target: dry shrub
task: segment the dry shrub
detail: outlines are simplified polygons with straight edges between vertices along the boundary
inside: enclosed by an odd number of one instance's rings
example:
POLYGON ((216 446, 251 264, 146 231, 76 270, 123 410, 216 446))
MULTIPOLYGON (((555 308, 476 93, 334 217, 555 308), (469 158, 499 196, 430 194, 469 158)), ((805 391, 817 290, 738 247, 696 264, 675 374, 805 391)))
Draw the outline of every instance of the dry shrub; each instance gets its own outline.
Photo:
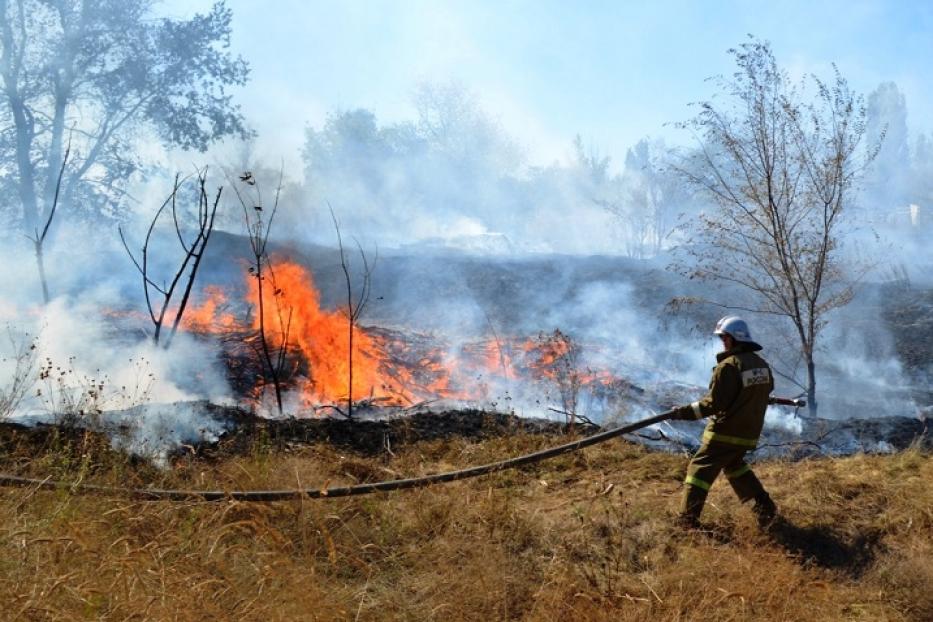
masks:
POLYGON ((903 550, 895 551, 880 560, 871 578, 873 582, 879 584, 889 596, 893 605, 916 620, 933 620, 933 549, 928 538, 909 541, 903 550))

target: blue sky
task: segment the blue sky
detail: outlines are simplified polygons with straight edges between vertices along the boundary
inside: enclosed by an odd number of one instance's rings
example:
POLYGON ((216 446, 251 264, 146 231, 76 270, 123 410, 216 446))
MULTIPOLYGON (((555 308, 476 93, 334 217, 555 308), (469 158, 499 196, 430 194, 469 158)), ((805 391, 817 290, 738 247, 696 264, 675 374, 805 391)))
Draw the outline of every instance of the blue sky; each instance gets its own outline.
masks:
MULTIPOLYGON (((237 96, 259 136, 259 153, 296 162, 306 124, 320 125, 328 111, 364 107, 373 110, 384 123, 413 117, 412 90, 419 81, 457 81, 476 93, 486 111, 523 145, 530 163, 545 164, 567 156, 575 133, 620 164, 626 149, 643 136, 661 136, 672 142, 683 138, 665 124, 690 117, 688 103, 712 95, 712 87, 704 78, 733 70, 726 50, 744 41, 748 32, 771 42, 779 62, 796 75, 811 72, 827 77, 834 61, 856 89, 866 94, 883 81, 894 80, 906 95, 911 132, 933 130, 933 2, 902 0, 757 2, 732 0, 635 2, 362 0, 338 2, 287 0, 229 0, 234 16, 233 48, 253 65, 252 81, 237 96)), ((183 17, 211 2, 171 0, 160 5, 164 13, 183 17)))

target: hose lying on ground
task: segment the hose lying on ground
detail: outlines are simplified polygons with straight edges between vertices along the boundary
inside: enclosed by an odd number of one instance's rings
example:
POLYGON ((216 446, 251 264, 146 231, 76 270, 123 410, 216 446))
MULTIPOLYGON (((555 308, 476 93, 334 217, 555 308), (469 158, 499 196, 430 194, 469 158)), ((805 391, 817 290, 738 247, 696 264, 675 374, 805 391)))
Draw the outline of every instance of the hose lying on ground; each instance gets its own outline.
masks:
POLYGON ((74 493, 126 496, 146 501, 167 500, 197 500, 208 501, 231 500, 254 502, 267 502, 307 498, 318 499, 351 496, 429 486, 434 484, 466 479, 538 462, 603 442, 666 420, 673 416, 673 410, 655 416, 548 449, 501 461, 459 470, 418 477, 332 488, 310 489, 238 491, 149 489, 128 488, 27 478, 4 474, 0 474, 0 486, 33 487, 40 489, 67 489, 74 493))

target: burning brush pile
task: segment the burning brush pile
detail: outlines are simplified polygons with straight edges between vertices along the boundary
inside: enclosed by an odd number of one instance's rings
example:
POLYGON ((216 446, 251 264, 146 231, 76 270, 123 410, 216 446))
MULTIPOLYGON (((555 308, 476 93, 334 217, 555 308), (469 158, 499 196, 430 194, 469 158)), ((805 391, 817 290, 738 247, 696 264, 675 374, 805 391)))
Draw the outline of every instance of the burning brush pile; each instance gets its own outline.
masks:
POLYGON ((219 343, 228 380, 237 400, 259 412, 276 413, 277 394, 282 396, 282 414, 301 416, 335 414, 350 417, 355 413, 411 409, 437 402, 460 405, 485 405, 511 411, 519 400, 527 404, 530 395, 541 412, 552 412, 572 422, 584 400, 591 410, 596 404, 601 414, 641 396, 643 390, 624 379, 584 366, 582 345, 558 329, 522 337, 494 335, 456 344, 438 335, 391 327, 359 326, 346 310, 324 310, 311 273, 299 264, 281 258, 268 264, 268 285, 260 292, 257 279, 247 274, 244 298, 234 299, 239 288, 206 287, 201 300, 184 314, 183 329, 198 337, 219 343), (262 320, 256 310, 264 308, 262 320))

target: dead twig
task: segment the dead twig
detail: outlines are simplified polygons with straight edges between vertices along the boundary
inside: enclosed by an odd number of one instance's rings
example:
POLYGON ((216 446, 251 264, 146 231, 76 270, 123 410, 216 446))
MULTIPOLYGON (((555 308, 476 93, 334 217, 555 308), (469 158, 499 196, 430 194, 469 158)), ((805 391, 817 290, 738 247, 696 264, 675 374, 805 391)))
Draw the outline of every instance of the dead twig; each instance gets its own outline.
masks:
POLYGON ((171 193, 156 211, 150 223, 138 258, 130 248, 122 227, 117 228, 125 250, 142 278, 144 295, 150 318, 154 326, 153 342, 158 345, 166 321, 183 278, 185 279, 180 301, 175 309, 170 331, 163 344, 167 350, 180 325, 192 291, 195 279, 212 232, 223 188, 219 187, 211 203, 206 190, 207 168, 196 171, 197 206, 196 233, 192 241, 186 242, 178 214, 178 193, 188 179, 176 174, 171 193), (169 284, 159 285, 150 275, 150 248, 158 220, 170 205, 175 234, 184 253, 184 257, 169 284), (156 303, 156 294, 161 295, 161 301, 156 303))

